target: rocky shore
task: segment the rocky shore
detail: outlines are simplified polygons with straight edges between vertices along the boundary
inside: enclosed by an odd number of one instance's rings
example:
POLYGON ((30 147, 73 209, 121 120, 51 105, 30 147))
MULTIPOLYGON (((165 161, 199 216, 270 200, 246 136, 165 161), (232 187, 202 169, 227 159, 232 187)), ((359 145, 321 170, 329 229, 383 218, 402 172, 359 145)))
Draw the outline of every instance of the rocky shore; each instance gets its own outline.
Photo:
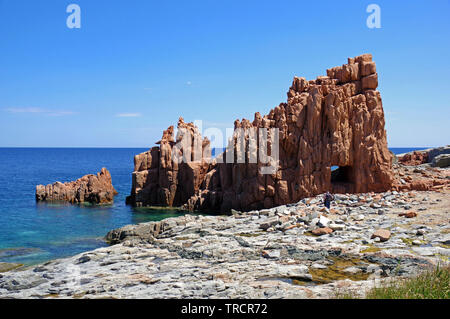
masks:
POLYGON ((402 154, 400 154, 397 156, 400 163, 404 164, 402 165, 415 166, 425 164, 427 164, 433 167, 440 167, 442 168, 450 166, 450 145, 447 146, 429 149, 402 154))
MULTIPOLYGON (((161 221, 128 226, 109 232, 106 239, 114 245, 37 266, 0 273, 0 298, 335 298, 338 294, 350 291, 361 297, 370 288, 390 279, 417 275, 420 271, 438 264, 448 263, 450 254, 450 191, 447 183, 443 188, 433 191, 412 191, 337 195, 330 211, 324 208, 320 196, 303 199, 297 203, 243 213, 234 210, 230 216, 186 215, 161 221)), ((450 177, 450 169, 435 168, 437 176, 448 181, 450 177)))

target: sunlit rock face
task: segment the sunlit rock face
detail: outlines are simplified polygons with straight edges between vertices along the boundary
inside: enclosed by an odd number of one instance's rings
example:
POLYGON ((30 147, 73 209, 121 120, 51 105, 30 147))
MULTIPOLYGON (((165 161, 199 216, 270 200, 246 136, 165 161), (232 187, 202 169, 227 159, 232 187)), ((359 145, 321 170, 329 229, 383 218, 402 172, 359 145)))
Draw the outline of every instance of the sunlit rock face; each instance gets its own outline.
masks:
POLYGON ((295 77, 287 95, 287 101, 274 108, 265 116, 256 113, 253 121, 243 119, 234 123, 235 133, 226 151, 211 161, 210 142, 202 137, 194 123, 185 123, 181 117, 178 123, 178 133, 175 141, 173 126, 167 129, 157 147, 136 156, 131 195, 127 199, 128 203, 137 206, 161 205, 166 206, 183 206, 188 210, 205 209, 225 212, 235 209, 244 211, 272 207, 293 202, 329 191, 335 193, 381 192, 390 189, 393 183, 392 158, 387 146, 384 113, 380 94, 376 89, 378 85, 378 74, 370 53, 349 59, 347 64, 327 70, 327 75, 308 81, 304 78, 295 77), (256 130, 257 150, 261 148, 260 138, 261 133, 259 129, 267 129, 269 137, 268 155, 272 152, 274 143, 278 142, 278 157, 263 162, 260 153, 250 146, 256 130), (189 147, 179 151, 175 149, 187 133, 189 147), (239 153, 237 144, 243 140, 244 144, 242 148, 244 163, 238 163, 236 159, 239 153), (190 158, 191 162, 178 163, 173 156, 190 158), (261 169, 268 166, 276 167, 269 175, 261 169), (277 136, 271 133, 270 129, 277 129, 277 136), (249 161, 257 155, 257 163, 249 161), (332 166, 338 168, 332 172, 332 166), (235 154, 229 154, 233 149, 235 154))
POLYGON ((45 186, 41 185, 36 186, 36 200, 39 202, 53 202, 57 201, 64 202, 68 202, 74 204, 86 203, 99 204, 105 204, 112 203, 117 192, 113 187, 110 173, 106 168, 102 168, 102 170, 95 175, 92 174, 86 175, 75 181, 66 183, 57 182, 45 186))

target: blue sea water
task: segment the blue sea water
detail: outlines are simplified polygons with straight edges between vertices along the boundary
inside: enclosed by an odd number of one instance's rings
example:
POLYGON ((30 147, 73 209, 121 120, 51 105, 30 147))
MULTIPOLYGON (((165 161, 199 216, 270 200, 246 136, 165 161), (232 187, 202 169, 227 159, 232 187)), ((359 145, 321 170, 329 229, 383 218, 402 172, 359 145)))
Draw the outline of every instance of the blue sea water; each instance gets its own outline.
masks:
POLYGON ((146 151, 146 149, 101 149, 51 148, 0 148, 0 262, 14 262, 26 264, 33 264, 57 258, 73 255, 107 245, 102 239, 109 230, 131 224, 161 219, 181 215, 174 210, 162 210, 134 209, 125 205, 125 198, 131 191, 131 175, 134 155, 146 151), (35 203, 35 186, 39 184, 48 184, 58 181, 64 182, 74 180, 86 174, 99 172, 103 166, 111 172, 113 184, 119 194, 115 199, 114 204, 109 206, 93 206, 35 203))
MULTIPOLYGON (((173 210, 160 210, 136 209, 125 205, 125 198, 130 192, 134 155, 146 151, 146 149, 78 148, 0 148, 0 262, 16 262, 28 265, 73 255, 107 245, 102 239, 109 230, 127 225, 181 215, 173 210), (99 172, 103 166, 111 172, 113 185, 119 193, 112 206, 91 206, 35 203, 35 186, 39 184, 48 184, 58 181, 64 182, 74 180, 86 174, 99 172)), ((418 148, 399 148, 391 150, 396 154, 408 152, 418 148)))

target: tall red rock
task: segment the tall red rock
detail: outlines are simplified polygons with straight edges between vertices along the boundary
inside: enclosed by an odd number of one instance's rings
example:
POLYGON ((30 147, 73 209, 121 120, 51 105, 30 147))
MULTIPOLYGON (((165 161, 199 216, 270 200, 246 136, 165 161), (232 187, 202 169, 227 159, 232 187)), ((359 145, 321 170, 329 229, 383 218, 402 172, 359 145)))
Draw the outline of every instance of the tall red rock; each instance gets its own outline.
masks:
POLYGON ((186 203, 189 199, 200 191, 204 178, 210 167, 208 160, 210 157, 210 144, 207 138, 202 139, 197 127, 192 123, 185 123, 182 117, 178 123, 178 133, 175 141, 173 125, 164 131, 161 140, 155 143, 160 147, 154 147, 148 151, 135 156, 134 161, 135 167, 132 176, 132 189, 131 194, 127 199, 127 203, 136 206, 181 206, 186 203), (190 140, 183 139, 189 133, 190 140), (189 158, 189 161, 183 160, 183 156, 189 158), (182 145, 186 148, 178 147, 182 145), (184 152, 188 149, 187 153, 184 152))
POLYGON ((173 126, 165 131, 158 147, 136 156, 132 190, 127 202, 136 206, 148 205, 183 206, 189 210, 202 209, 216 210, 225 212, 231 209, 248 210, 266 208, 298 201, 303 198, 330 191, 336 193, 382 192, 390 189, 393 181, 392 158, 387 146, 384 115, 380 93, 376 89, 378 85, 378 74, 370 53, 353 58, 349 58, 347 64, 327 70, 327 76, 320 76, 314 81, 296 76, 288 93, 288 101, 274 108, 265 117, 256 112, 253 122, 245 119, 234 121, 235 133, 229 148, 235 147, 242 134, 245 141, 244 153, 245 163, 237 163, 235 154, 227 157, 228 149, 211 162, 207 156, 201 160, 179 164, 174 161, 172 151, 183 138, 185 129, 192 133, 190 139, 191 151, 186 155, 193 159, 197 153, 209 154, 209 140, 202 138, 195 125, 179 120, 177 142, 173 138, 173 126), (271 174, 262 174, 260 168, 268 165, 260 163, 258 154, 258 163, 248 163, 255 151, 248 143, 253 128, 279 129, 279 158, 277 170, 271 174), (227 163, 227 158, 234 158, 233 163, 227 163), (340 167, 332 172, 334 166, 340 167))

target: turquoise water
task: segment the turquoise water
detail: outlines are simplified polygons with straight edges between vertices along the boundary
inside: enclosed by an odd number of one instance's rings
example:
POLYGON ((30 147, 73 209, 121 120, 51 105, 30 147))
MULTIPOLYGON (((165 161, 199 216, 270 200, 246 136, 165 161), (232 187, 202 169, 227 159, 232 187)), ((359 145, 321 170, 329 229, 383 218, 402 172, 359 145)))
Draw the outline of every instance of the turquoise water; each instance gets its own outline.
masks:
POLYGON ((33 264, 57 258, 73 255, 107 245, 102 239, 108 231, 125 225, 157 220, 180 215, 175 210, 162 210, 134 209, 125 205, 125 197, 130 194, 134 155, 147 150, 145 149, 64 149, 0 148, 0 262, 14 262, 28 264, 33 264), (112 176, 113 185, 119 193, 113 205, 105 206, 89 206, 35 203, 35 185, 40 184, 48 184, 57 181, 64 182, 74 180, 86 174, 99 172, 102 167, 107 167, 112 176))
MULTIPOLYGON (((102 239, 108 231, 125 225, 157 220, 180 215, 175 210, 162 210, 134 209, 125 205, 125 198, 130 192, 134 155, 147 150, 145 149, 120 149, 20 148, 0 148, 0 262, 15 262, 27 264, 33 264, 49 260, 73 255, 107 245, 102 239), (112 206, 87 206, 56 204, 35 203, 35 186, 39 184, 48 184, 57 181, 65 182, 74 180, 86 174, 99 172, 102 167, 107 167, 112 176, 113 185, 119 193, 112 206)), ((415 150, 410 148, 392 149, 397 154, 415 150)))

